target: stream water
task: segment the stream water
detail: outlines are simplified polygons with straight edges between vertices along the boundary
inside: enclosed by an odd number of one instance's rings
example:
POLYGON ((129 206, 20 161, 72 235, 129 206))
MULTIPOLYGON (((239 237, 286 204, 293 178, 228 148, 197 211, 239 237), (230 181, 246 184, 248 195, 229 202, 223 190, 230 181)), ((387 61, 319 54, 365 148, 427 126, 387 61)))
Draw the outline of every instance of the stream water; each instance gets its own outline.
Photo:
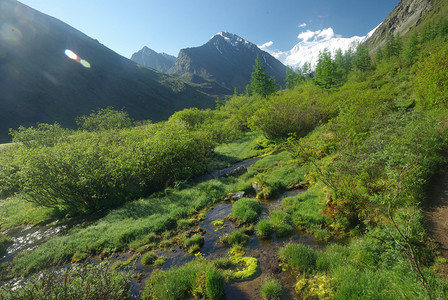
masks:
MULTIPOLYGON (((225 286, 226 299, 259 299, 259 292, 260 288, 267 278, 278 278, 282 283, 285 291, 283 299, 292 299, 295 281, 290 273, 281 271, 277 255, 280 248, 290 242, 296 242, 316 248, 322 247, 311 237, 298 232, 287 238, 278 239, 274 236, 268 240, 259 239, 254 235, 250 236, 246 250, 246 255, 257 258, 259 262, 259 272, 250 279, 232 281, 225 286)), ((214 259, 226 257, 228 248, 220 243, 220 237, 236 229, 235 225, 228 220, 224 220, 224 227, 219 230, 211 223, 216 220, 222 220, 232 212, 232 204, 225 202, 217 205, 208 212, 204 220, 200 222, 198 226, 189 230, 200 228, 204 230, 204 244, 199 251, 206 259, 214 259)), ((13 229, 7 235, 13 237, 15 242, 7 249, 7 255, 0 259, 0 262, 9 262, 21 251, 30 251, 51 238, 65 233, 70 229, 70 225, 46 225, 13 229)), ((180 266, 194 259, 196 257, 179 247, 175 247, 169 251, 160 251, 155 253, 159 256, 165 256, 166 260, 161 269, 166 270, 172 267, 180 266)), ((134 269, 141 276, 131 281, 131 294, 133 299, 139 299, 139 292, 143 289, 145 280, 149 278, 154 268, 143 265, 139 259, 135 262, 134 269)), ((196 181, 203 181, 226 175, 241 167, 246 168, 255 163, 260 158, 254 158, 236 164, 231 167, 199 177, 196 181)), ((283 198, 297 195, 302 191, 294 190, 285 193, 273 200, 262 200, 263 208, 261 218, 267 218, 272 210, 281 206, 281 202, 283 198)), ((114 261, 125 261, 132 257, 133 253, 119 253, 110 259, 114 261)), ((14 286, 20 286, 25 281, 17 278, 7 284, 14 286)), ((101 260, 97 257, 88 260, 89 263, 97 263, 101 260)))
MULTIPOLYGON (((274 234, 270 240, 259 239, 256 235, 250 236, 246 249, 246 256, 257 257, 259 264, 259 270, 257 274, 249 279, 237 280, 226 284, 225 289, 226 299, 259 299, 259 291, 264 282, 269 278, 275 278, 281 280, 285 292, 282 299, 293 299, 295 279, 289 272, 283 272, 279 266, 278 251, 288 243, 293 242, 309 246, 315 248, 320 248, 323 246, 318 244, 312 236, 302 234, 296 231, 292 236, 279 239, 274 234)), ((216 220, 222 220, 232 212, 232 204, 228 203, 222 203, 217 205, 209 211, 204 221, 200 222, 198 226, 192 229, 201 228, 205 230, 204 239, 204 244, 200 251, 203 257, 211 260, 226 257, 229 248, 220 243, 220 238, 224 235, 236 229, 235 225, 228 220, 224 220, 225 227, 219 230, 211 223, 216 220)), ((165 264, 160 268, 163 270, 180 266, 194 259, 195 256, 177 247, 168 252, 158 252, 157 255, 166 257, 165 264)), ((142 265, 140 261, 137 261, 135 268, 137 272, 141 274, 138 280, 133 280, 132 285, 132 295, 134 299, 139 299, 139 292, 143 289, 145 280, 149 278, 154 268, 142 265)), ((294 196, 302 191, 294 190, 285 193, 273 200, 268 200, 262 201, 264 208, 261 218, 267 218, 270 211, 280 206, 283 198, 294 196)), ((130 255, 122 258, 122 260, 127 259, 130 255)))

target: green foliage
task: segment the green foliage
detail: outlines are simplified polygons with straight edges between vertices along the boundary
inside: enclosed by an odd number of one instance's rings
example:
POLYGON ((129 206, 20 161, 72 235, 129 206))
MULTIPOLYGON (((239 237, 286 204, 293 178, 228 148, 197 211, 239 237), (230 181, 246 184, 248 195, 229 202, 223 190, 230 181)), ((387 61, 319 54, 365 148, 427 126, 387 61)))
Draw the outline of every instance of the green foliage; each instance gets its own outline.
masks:
POLYGON ((305 77, 300 69, 298 69, 296 73, 291 67, 287 67, 286 70, 286 80, 285 78, 286 84, 286 88, 290 89, 294 89, 298 84, 305 80, 305 77))
POLYGON ((246 198, 242 198, 234 203, 232 207, 232 216, 241 222, 248 223, 254 223, 257 221, 262 210, 262 207, 260 203, 257 199, 246 198))
POLYGON ((338 84, 336 73, 336 68, 332 59, 330 53, 327 49, 322 52, 319 55, 318 61, 316 66, 314 78, 315 83, 324 90, 329 91, 333 88, 338 84))
POLYGON ((283 293, 283 289, 281 284, 275 279, 268 279, 262 286, 260 290, 260 294, 262 299, 267 300, 277 300, 281 299, 283 293))
POLYGON ((418 34, 415 30, 410 36, 406 43, 403 55, 405 60, 405 61, 409 66, 414 64, 418 59, 419 51, 419 41, 418 34))
POLYGON ((57 143, 62 140, 66 140, 73 131, 66 129, 62 128, 58 123, 50 124, 39 123, 36 127, 32 127, 26 128, 21 126, 16 130, 10 129, 10 135, 12 135, 12 142, 21 144, 27 147, 53 146, 57 143))
POLYGON ((221 299, 224 295, 224 278, 213 264, 202 259, 199 259, 188 263, 181 267, 177 268, 173 268, 167 271, 155 270, 150 279, 146 282, 146 286, 143 295, 142 299, 183 299, 187 296, 191 296, 197 299, 221 299))
POLYGON ((446 107, 448 103, 448 75, 446 71, 448 67, 448 47, 444 46, 436 50, 428 57, 417 66, 417 72, 415 82, 415 91, 420 103, 423 107, 436 107, 441 106, 446 107))
POLYGON ((314 250, 307 246, 301 245, 302 244, 289 243, 285 247, 281 248, 279 252, 279 256, 283 263, 283 265, 297 271, 306 273, 310 273, 316 269, 316 262, 317 256, 314 250))
POLYGON ((390 59, 394 57, 398 57, 400 55, 402 48, 401 41, 399 37, 391 33, 389 33, 386 38, 384 49, 384 54, 387 59, 390 59))
POLYGON ((203 133, 191 132, 177 124, 167 123, 157 127, 145 128, 136 128, 118 131, 78 132, 65 141, 61 141, 51 147, 40 147, 20 153, 18 161, 20 170, 19 177, 23 192, 28 200, 43 206, 56 207, 74 214, 95 211, 105 207, 112 207, 155 191, 177 180, 188 178, 204 170, 206 159, 211 154, 212 142, 203 133))
POLYGON ((254 67, 254 71, 251 76, 249 88, 249 93, 245 92, 249 95, 258 95, 264 98, 276 92, 278 89, 277 82, 276 84, 275 79, 271 77, 266 73, 265 68, 259 56, 257 56, 254 67))
POLYGON ((11 300, 16 299, 27 299, 31 300, 48 299, 126 299, 130 298, 130 288, 131 276, 129 272, 116 271, 112 270, 109 265, 103 263, 95 266, 89 264, 85 267, 73 267, 62 272, 49 271, 34 277, 23 288, 17 289, 10 289, 3 287, 0 288, 0 293, 3 299, 11 300))
POLYGON ((143 254, 141 258, 141 261, 143 265, 152 265, 157 260, 158 256, 152 252, 148 252, 144 254, 143 254))
POLYGON ((198 249, 204 245, 204 237, 200 234, 196 234, 189 238, 184 241, 184 246, 188 248, 189 252, 194 252, 200 250, 198 249))
POLYGON ((371 67, 371 60, 368 49, 364 44, 360 43, 357 47, 354 56, 353 61, 356 68, 362 71, 366 71, 370 69, 371 67))
POLYGON ((322 119, 322 115, 320 107, 302 98, 291 98, 283 96, 272 97, 265 102, 249 120, 249 126, 254 130, 263 132, 264 136, 269 139, 287 138, 291 134, 295 136, 304 136, 312 130, 322 119))
POLYGON ((0 234, 0 257, 3 257, 6 253, 7 248, 11 245, 12 245, 13 241, 13 240, 8 237, 3 235, 4 234, 0 234))
POLYGON ((104 109, 99 109, 93 112, 89 115, 80 116, 75 120, 80 129, 91 131, 114 130, 129 128, 131 127, 133 122, 130 118, 128 113, 123 110, 119 111, 115 110, 111 106, 104 109))
POLYGON ((274 231, 272 224, 269 220, 260 220, 257 224, 256 229, 256 233, 258 237, 265 238, 269 238, 270 236, 274 231))
POLYGON ((270 213, 270 217, 269 219, 278 238, 279 237, 283 237, 291 235, 293 233, 294 229, 292 225, 292 219, 290 215, 285 211, 281 209, 275 209, 270 213))
POLYGON ((246 233, 246 230, 243 228, 231 232, 223 236, 220 240, 224 245, 231 246, 238 245, 242 246, 246 244, 247 244, 249 237, 246 233))

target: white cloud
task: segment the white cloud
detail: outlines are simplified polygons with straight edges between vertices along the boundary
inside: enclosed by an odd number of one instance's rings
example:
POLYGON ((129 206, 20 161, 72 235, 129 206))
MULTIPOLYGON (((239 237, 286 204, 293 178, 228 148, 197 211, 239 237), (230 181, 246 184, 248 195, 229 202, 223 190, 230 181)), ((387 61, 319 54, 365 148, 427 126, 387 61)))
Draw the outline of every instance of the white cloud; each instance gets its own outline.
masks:
POLYGON ((307 42, 308 41, 314 37, 318 34, 320 33, 320 31, 316 31, 316 32, 309 30, 306 31, 301 33, 300 33, 297 38, 303 40, 303 42, 307 42))
POLYGON ((297 26, 301 28, 308 26, 307 25, 307 23, 303 23, 299 25, 297 26))
POLYGON ((272 46, 273 45, 273 41, 269 41, 261 45, 257 45, 261 50, 268 51, 268 48, 272 46))
POLYGON ((321 30, 321 31, 316 32, 317 34, 315 40, 318 39, 324 39, 322 40, 327 41, 335 37, 335 35, 333 30, 330 26, 329 28, 321 30))

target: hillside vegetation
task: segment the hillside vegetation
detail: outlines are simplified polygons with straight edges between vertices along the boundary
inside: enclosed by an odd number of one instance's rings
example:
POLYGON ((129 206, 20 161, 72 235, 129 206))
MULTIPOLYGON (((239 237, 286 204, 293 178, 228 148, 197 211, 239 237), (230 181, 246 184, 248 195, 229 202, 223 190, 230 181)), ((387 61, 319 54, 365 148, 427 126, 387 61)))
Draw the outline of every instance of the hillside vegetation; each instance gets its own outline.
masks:
MULTIPOLYGON (((239 199, 230 217, 240 228, 221 241, 230 247, 228 260, 210 261, 198 254, 193 262, 165 271, 156 270, 147 282, 143 297, 149 299, 180 299, 187 297, 218 299, 224 296, 224 282, 252 276, 257 272, 256 259, 245 255, 244 248, 248 236, 254 232, 261 238, 269 238, 274 231, 277 237, 290 235, 296 228, 328 243, 324 250, 318 250, 296 243, 287 244, 278 254, 283 269, 296 275, 295 293, 301 299, 446 299, 448 295, 446 276, 446 258, 439 256, 436 245, 427 234, 421 207, 432 199, 426 199, 428 183, 444 168, 448 141, 448 20, 445 8, 441 8, 403 37, 389 35, 383 47, 372 56, 362 44, 354 52, 338 53, 333 57, 327 52, 322 52, 313 78, 305 72, 288 70, 286 90, 257 93, 260 83, 253 79, 248 89, 252 95, 235 95, 212 110, 187 109, 176 113, 166 122, 134 124, 124 111, 105 109, 77 119, 79 130, 67 130, 56 124, 45 124, 11 131, 14 144, 0 148, 0 207, 15 212, 1 215, 1 230, 25 223, 55 220, 59 218, 97 214, 93 219, 73 228, 68 234, 50 240, 34 250, 17 256, 12 262, 0 264, 3 279, 30 274, 62 263, 82 261, 93 255, 105 256, 129 249, 137 257, 144 254, 148 265, 157 259, 152 250, 180 246, 197 253, 204 241, 199 235, 185 236, 184 230, 198 224, 207 209, 230 193, 240 190, 255 194, 257 199, 270 199, 286 190, 307 187, 305 192, 283 199, 281 206, 270 212, 268 218, 260 219, 260 203, 255 199, 239 199), (260 154, 267 155, 238 177, 226 177, 198 183, 190 180, 196 176, 233 162, 260 154), (25 218, 10 203, 35 211, 33 217, 25 218), (245 266, 242 271, 228 266, 245 266), (254 182, 260 190, 254 191, 254 182)), ((274 279, 266 282, 260 292, 266 300, 281 296, 281 284, 274 279)), ((7 299, 45 291, 35 282, 36 288, 5 293, 7 299)), ((122 273, 110 272, 112 277, 122 273)))

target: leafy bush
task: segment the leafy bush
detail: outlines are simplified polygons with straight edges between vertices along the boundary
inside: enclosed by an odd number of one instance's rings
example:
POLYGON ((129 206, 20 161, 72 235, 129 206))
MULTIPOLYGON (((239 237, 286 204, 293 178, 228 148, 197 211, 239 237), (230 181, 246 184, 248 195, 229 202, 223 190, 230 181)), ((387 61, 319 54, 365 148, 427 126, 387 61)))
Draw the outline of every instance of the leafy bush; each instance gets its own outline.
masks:
POLYGON ((289 243, 285 247, 281 248, 279 252, 279 256, 285 266, 301 272, 309 273, 316 269, 316 260, 317 256, 314 250, 307 246, 299 244, 289 243))
POLYGON ((438 49, 418 65, 418 69, 415 81, 415 91, 423 107, 436 107, 440 105, 447 108, 448 100, 448 75, 446 71, 448 67, 448 46, 441 47, 443 48, 438 49))
POLYGON ((260 203, 257 199, 243 198, 233 204, 232 209, 232 216, 234 217, 239 221, 246 223, 253 223, 257 221, 262 210, 262 207, 260 203))
POLYGON ((261 298, 267 300, 280 300, 283 293, 283 290, 281 284, 275 279, 268 279, 262 286, 260 290, 261 298))
POLYGON ((136 128, 118 131, 78 132, 65 141, 61 141, 50 147, 36 147, 31 150, 22 152, 18 161, 20 172, 19 179, 27 199, 38 204, 51 207, 57 207, 69 211, 73 214, 95 211, 102 208, 115 206, 157 190, 177 180, 188 178, 201 172, 205 167, 206 160, 211 152, 212 142, 207 137, 200 133, 191 133, 184 128, 168 124, 147 128, 136 128))
POLYGON ((123 129, 131 127, 133 122, 126 111, 123 110, 119 111, 115 110, 111 107, 103 109, 99 109, 93 112, 89 115, 80 116, 76 120, 77 125, 82 129, 90 131, 113 130, 123 129))
POLYGON ((267 138, 271 139, 286 138, 291 134, 295 136, 304 136, 310 132, 322 119, 319 109, 313 103, 306 101, 296 101, 287 98, 273 97, 264 104, 253 116, 249 121, 250 129, 261 131, 267 138))
POLYGON ((213 264, 202 259, 200 259, 188 263, 178 268, 173 268, 167 271, 155 270, 150 278, 146 283, 145 289, 143 293, 143 299, 167 299, 171 300, 178 299, 184 299, 186 295, 192 296, 196 298, 221 299, 224 294, 224 279, 220 273, 213 264))

